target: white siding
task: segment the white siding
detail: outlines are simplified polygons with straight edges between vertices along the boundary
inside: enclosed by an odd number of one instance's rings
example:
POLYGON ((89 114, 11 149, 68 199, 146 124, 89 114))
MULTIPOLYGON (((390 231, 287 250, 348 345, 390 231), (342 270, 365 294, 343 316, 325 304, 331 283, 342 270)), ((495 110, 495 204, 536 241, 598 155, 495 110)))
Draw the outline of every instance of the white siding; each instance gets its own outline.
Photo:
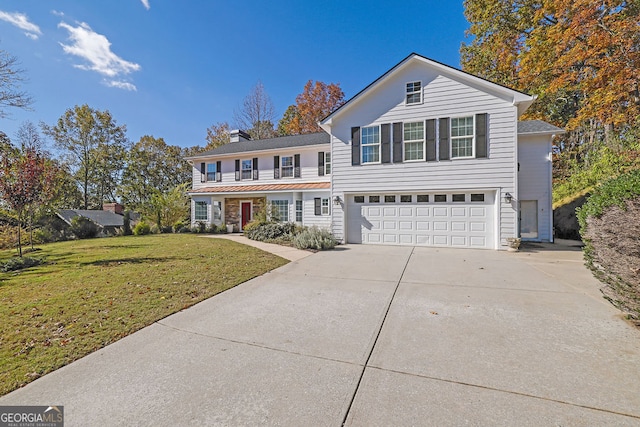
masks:
POLYGON ((286 184, 312 182, 329 182, 331 176, 318 176, 318 152, 331 150, 328 144, 322 148, 306 149, 295 149, 281 150, 277 152, 240 154, 231 156, 219 157, 214 157, 194 160, 193 171, 193 188, 194 190, 215 185, 244 185, 267 184, 286 184), (274 179, 274 155, 283 156, 293 156, 300 153, 300 178, 288 177, 286 178, 274 179), (255 157, 259 158, 258 159, 259 180, 248 179, 239 181, 235 181, 235 159, 251 160, 255 157), (217 160, 221 160, 222 182, 201 182, 200 166, 200 162, 213 163, 217 160))
POLYGON ((518 160, 520 167, 518 175, 519 188, 518 195, 518 200, 538 200, 538 227, 539 239, 545 241, 552 241, 552 204, 551 183, 552 175, 551 150, 551 136, 547 135, 540 136, 520 136, 518 147, 518 160))
MULTIPOLYGON (((497 189, 501 201, 498 215, 499 229, 499 246, 505 246, 507 237, 516 236, 516 208, 503 202, 504 192, 516 193, 516 142, 517 110, 511 101, 467 85, 448 77, 433 74, 429 68, 415 65, 399 71, 382 85, 371 92, 341 116, 335 118, 332 125, 333 195, 339 195, 344 201, 344 193, 379 191, 429 191, 465 189, 497 189), (489 121, 488 128, 489 142, 488 159, 467 159, 426 162, 413 162, 351 166, 351 127, 408 121, 475 115, 479 113, 488 113, 489 121), (423 103, 419 105, 404 106, 405 83, 421 79, 423 86, 423 103)), ((338 238, 344 238, 344 214, 342 209, 334 209, 333 220, 334 232, 338 238)))
POLYGON ((315 198, 325 198, 329 200, 329 206, 330 212, 332 211, 334 206, 331 200, 331 195, 329 191, 322 192, 307 192, 302 194, 303 198, 303 226, 315 226, 330 229, 331 225, 331 215, 315 215, 315 198))

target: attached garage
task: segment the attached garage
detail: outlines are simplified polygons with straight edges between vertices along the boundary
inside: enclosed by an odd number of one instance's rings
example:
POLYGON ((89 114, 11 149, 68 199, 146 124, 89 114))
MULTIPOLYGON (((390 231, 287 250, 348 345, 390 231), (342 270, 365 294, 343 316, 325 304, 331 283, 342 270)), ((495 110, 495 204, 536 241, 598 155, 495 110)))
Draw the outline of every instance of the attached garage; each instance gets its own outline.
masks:
POLYGON ((407 194, 379 193, 373 194, 354 194, 346 196, 347 243, 407 245, 495 249, 495 191, 442 192, 407 194))

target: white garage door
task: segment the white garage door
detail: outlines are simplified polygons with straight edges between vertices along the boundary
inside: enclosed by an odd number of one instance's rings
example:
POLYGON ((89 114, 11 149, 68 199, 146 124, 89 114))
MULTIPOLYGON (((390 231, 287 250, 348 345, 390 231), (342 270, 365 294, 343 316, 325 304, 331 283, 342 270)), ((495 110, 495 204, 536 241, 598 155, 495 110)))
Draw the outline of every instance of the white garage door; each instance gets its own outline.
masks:
POLYGON ((392 194, 386 193, 347 196, 347 243, 440 246, 482 248, 494 249, 494 212, 495 192, 489 191, 484 192, 475 191, 471 192, 452 192, 412 194, 392 194))

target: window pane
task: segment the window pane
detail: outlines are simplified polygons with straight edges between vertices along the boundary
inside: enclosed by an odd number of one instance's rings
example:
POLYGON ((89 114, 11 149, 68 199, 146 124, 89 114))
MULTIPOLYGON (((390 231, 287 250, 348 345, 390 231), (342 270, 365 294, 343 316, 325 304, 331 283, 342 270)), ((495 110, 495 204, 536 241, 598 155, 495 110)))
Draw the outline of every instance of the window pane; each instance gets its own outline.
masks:
POLYGON ((208 220, 207 209, 207 203, 203 201, 197 201, 195 202, 195 206, 194 219, 197 221, 204 221, 208 220))
POLYGON ((364 196, 354 196, 354 202, 357 203, 364 203, 364 196))
POLYGON ((329 213, 329 199, 327 198, 323 198, 321 201, 321 211, 322 215, 328 215, 329 213))
POLYGON ((424 122, 416 122, 412 123, 404 123, 404 137, 405 141, 412 140, 422 140, 424 137, 424 122))
POLYGON ((379 126, 374 126, 372 127, 362 127, 362 145, 378 144, 380 140, 379 137, 379 126))
POLYGON ((272 200, 271 203, 278 217, 277 220, 281 222, 289 222, 289 209, 287 200, 272 200))
POLYGON ((294 168, 293 165, 293 157, 291 156, 283 156, 281 159, 282 166, 281 177, 293 177, 294 168))
POLYGON ((252 160, 242 160, 242 179, 251 179, 252 177, 252 160))
POLYGON ((405 143, 405 160, 424 160, 424 142, 411 142, 409 143, 405 143))
POLYGON ((471 157, 473 154, 473 138, 460 138, 456 139, 452 139, 452 157, 471 157))
POLYGON ((214 163, 209 163, 211 164, 207 164, 207 178, 206 176, 207 181, 215 181, 216 169, 216 164, 214 163))
POLYGON ((368 145, 370 146, 364 146, 362 147, 363 159, 363 163, 378 162, 379 162, 379 146, 377 145, 372 145, 374 146, 368 145))
POLYGON ((383 197, 385 198, 384 199, 385 203, 395 203, 396 198, 395 195, 387 195, 383 197))
POLYGON ((403 203, 411 203, 412 201, 412 196, 410 195, 401 195, 400 200, 403 203))
POLYGON ((452 197, 452 201, 455 202, 465 202, 465 194, 453 194, 452 197))
POLYGON ((446 202, 446 195, 435 195, 434 197, 434 201, 437 202, 446 202))
POLYGON ((221 218, 221 202, 219 201, 214 201, 212 206, 213 214, 213 220, 220 220, 221 218))
POLYGON ((417 202, 421 203, 428 202, 429 202, 429 195, 417 195, 417 202))
POLYGON ((380 196, 369 196, 369 203, 379 203, 380 201, 380 196))
POLYGON ((484 194, 471 194, 471 202, 483 202, 484 200, 484 194))
POLYGON ((296 200, 296 222, 302 222, 303 218, 303 205, 302 200, 296 200))
POLYGON ((330 175, 331 173, 331 154, 332 153, 328 152, 326 153, 325 154, 325 175, 330 175))

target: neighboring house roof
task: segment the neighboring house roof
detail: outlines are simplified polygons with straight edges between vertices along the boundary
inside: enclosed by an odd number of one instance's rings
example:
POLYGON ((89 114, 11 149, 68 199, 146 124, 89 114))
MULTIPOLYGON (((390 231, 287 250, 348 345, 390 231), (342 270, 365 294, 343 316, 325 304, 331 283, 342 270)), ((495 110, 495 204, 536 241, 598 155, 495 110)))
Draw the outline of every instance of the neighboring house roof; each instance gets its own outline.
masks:
POLYGON ((58 211, 58 216, 63 219, 66 223, 71 224, 71 220, 75 217, 81 216, 87 218, 98 225, 104 227, 122 227, 124 224, 124 220, 123 216, 112 212, 100 210, 85 210, 63 209, 58 211))
POLYGON ((341 114, 362 98, 369 92, 389 78, 390 75, 412 62, 418 61, 422 62, 444 74, 454 75, 462 80, 466 80, 484 87, 490 88, 513 98, 513 104, 517 106, 519 114, 523 113, 537 97, 527 94, 490 81, 423 56, 415 53, 411 53, 401 61, 350 99, 319 122, 326 131, 326 126, 331 126, 331 119, 341 114))
POLYGON ((519 121, 517 125, 518 125, 518 135, 535 134, 541 135, 544 134, 562 134, 566 132, 563 129, 555 126, 543 121, 539 120, 531 120, 527 121, 519 121))
POLYGON ((216 193, 250 192, 286 191, 301 190, 326 189, 330 189, 330 182, 321 182, 317 183, 307 183, 285 184, 273 184, 251 185, 218 186, 206 187, 190 191, 189 194, 216 193))
POLYGON ((243 141, 237 142, 231 142, 212 150, 201 153, 195 156, 187 157, 187 160, 213 156, 248 152, 290 148, 324 144, 329 144, 330 138, 326 132, 319 132, 310 134, 287 136, 268 139, 243 141))

